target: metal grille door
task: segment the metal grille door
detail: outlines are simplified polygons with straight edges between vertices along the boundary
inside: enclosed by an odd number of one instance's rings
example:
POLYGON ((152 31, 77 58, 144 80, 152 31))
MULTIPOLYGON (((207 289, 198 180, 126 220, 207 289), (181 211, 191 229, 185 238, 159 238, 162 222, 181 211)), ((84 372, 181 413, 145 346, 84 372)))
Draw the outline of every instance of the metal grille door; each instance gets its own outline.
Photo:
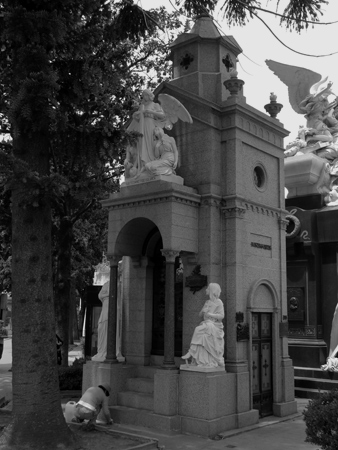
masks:
POLYGON ((261 418, 262 417, 272 414, 273 393, 272 388, 272 317, 270 313, 252 313, 252 379, 253 401, 253 408, 259 410, 261 418))

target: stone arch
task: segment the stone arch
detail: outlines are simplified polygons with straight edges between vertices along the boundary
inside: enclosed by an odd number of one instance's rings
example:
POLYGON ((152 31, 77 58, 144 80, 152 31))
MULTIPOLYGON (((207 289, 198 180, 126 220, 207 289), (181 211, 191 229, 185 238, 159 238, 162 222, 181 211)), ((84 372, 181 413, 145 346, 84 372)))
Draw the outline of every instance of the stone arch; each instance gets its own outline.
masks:
POLYGON ((276 311, 278 308, 278 296, 277 291, 275 287, 271 281, 267 279, 262 279, 255 282, 251 288, 249 292, 248 301, 248 307, 250 310, 269 311, 276 311))
MULTIPOLYGON (((278 325, 279 321, 279 299, 278 292, 272 282, 267 279, 260 279, 253 284, 249 292, 248 301, 248 319, 250 326, 249 353, 248 357, 249 367, 253 367, 252 342, 252 315, 256 313, 270 313, 272 318, 271 348, 272 374, 272 402, 275 403, 279 395, 280 376, 279 371, 280 350, 279 339, 279 329, 278 325)), ((251 369, 251 377, 254 376, 251 369)), ((252 395, 252 402, 253 400, 253 393, 252 395)))
POLYGON ((152 238, 156 233, 160 233, 156 224, 149 219, 143 217, 139 217, 130 220, 122 227, 117 236, 115 242, 110 243, 109 247, 114 247, 112 253, 120 255, 133 257, 140 256, 145 256, 147 249, 152 242, 152 238), (144 244, 148 241, 148 245, 144 244))

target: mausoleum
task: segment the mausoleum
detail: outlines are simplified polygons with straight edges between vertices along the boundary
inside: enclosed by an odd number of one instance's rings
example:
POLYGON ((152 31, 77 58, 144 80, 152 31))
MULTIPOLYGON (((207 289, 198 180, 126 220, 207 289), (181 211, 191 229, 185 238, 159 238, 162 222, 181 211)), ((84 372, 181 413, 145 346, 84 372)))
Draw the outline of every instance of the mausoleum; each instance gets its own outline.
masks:
POLYGON ((337 303, 338 281, 337 260, 338 222, 338 113, 337 97, 331 89, 332 85, 326 76, 308 69, 268 60, 266 65, 287 85, 290 103, 296 113, 303 115, 297 137, 286 145, 285 156, 285 185, 287 189, 287 197, 286 202, 288 226, 286 232, 287 270, 287 289, 289 352, 295 367, 295 394, 300 397, 317 397, 319 390, 323 392, 337 387, 338 357, 338 312, 337 303))
MULTIPOLYGON (((172 80, 157 86, 154 103, 173 103, 178 117, 171 119, 172 131, 154 131, 154 149, 161 157, 140 156, 145 150, 146 134, 142 139, 142 146, 128 150, 126 166, 130 172, 119 192, 102 202, 109 211, 108 259, 111 267, 108 324, 107 356, 105 361, 88 361, 84 367, 83 390, 94 384, 110 383, 111 388, 110 405, 113 421, 212 437, 223 431, 255 424, 264 415, 286 416, 297 412, 294 397, 294 371, 288 351, 285 232, 287 224, 284 195, 284 167, 283 138, 289 134, 278 120, 248 105, 243 92, 244 81, 239 78, 236 67, 241 48, 232 36, 221 36, 210 17, 200 16, 189 33, 181 34, 171 46, 173 69, 172 80), (224 306, 224 366, 211 367, 187 364, 181 357, 187 353, 194 330, 201 320, 199 313, 207 298, 205 291, 209 283, 217 283, 221 288, 220 298, 224 306), (121 362, 116 355, 116 338, 118 283, 118 262, 123 261, 121 350, 124 358, 121 362)), ((155 104, 152 114, 142 114, 142 108, 133 116, 135 124, 151 120, 164 121, 168 116, 155 104)), ((148 91, 144 95, 145 104, 152 103, 152 95, 148 91)), ((272 111, 277 100, 271 98, 272 111)))

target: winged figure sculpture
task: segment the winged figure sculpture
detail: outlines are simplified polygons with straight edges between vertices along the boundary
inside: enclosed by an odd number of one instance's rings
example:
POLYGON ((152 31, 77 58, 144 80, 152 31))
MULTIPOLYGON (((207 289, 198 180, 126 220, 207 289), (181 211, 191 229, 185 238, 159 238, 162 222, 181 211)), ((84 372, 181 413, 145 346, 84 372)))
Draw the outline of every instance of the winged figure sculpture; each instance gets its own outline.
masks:
POLYGON ((192 123, 193 121, 190 114, 180 101, 174 97, 167 94, 159 94, 158 98, 162 108, 165 114, 164 125, 165 128, 170 130, 173 126, 179 119, 185 122, 192 123))
POLYGON ((154 95, 150 90, 145 89, 142 94, 142 101, 138 106, 138 110, 133 113, 132 119, 127 129, 132 132, 137 132, 139 136, 135 143, 127 147, 126 152, 126 158, 124 163, 125 169, 125 176, 134 180, 139 180, 148 176, 159 175, 170 175, 175 174, 175 170, 179 162, 179 154, 176 145, 175 139, 165 134, 163 130, 165 128, 171 130, 173 126, 179 119, 185 122, 193 123, 191 116, 187 110, 179 100, 172 96, 167 94, 159 94, 158 99, 161 104, 154 102, 154 95))
POLYGON ((266 60, 266 63, 269 68, 288 88, 289 101, 294 111, 300 114, 304 114, 304 110, 300 106, 301 102, 309 95, 316 96, 322 94, 324 90, 323 84, 327 81, 327 77, 323 79, 321 75, 308 69, 296 66, 293 66, 281 63, 271 60, 266 60))

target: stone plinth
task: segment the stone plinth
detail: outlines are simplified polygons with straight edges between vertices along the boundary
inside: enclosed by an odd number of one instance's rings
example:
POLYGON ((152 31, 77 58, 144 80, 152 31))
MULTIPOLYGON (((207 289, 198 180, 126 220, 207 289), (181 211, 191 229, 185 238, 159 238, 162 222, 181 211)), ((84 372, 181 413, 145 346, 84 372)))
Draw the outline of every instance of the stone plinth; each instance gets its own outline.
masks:
POLYGON ((188 371, 206 373, 214 373, 225 372, 225 368, 223 367, 215 367, 217 368, 209 367, 204 367, 196 366, 189 364, 190 365, 185 364, 181 364, 183 365, 180 365, 180 370, 183 371, 188 371))
POLYGON ((179 413, 181 416, 182 433, 190 433, 208 437, 212 437, 221 432, 232 429, 257 423, 258 419, 258 411, 254 410, 245 411, 238 413, 237 403, 236 374, 221 372, 197 372, 185 370, 180 372, 179 387, 179 413))
POLYGON ((154 181, 162 181, 169 182, 181 185, 185 184, 184 183, 184 181, 182 177, 173 174, 171 175, 149 175, 145 174, 139 178, 135 180, 136 179, 130 178, 126 179, 121 185, 121 188, 132 185, 136 185, 144 183, 148 183, 154 181))

